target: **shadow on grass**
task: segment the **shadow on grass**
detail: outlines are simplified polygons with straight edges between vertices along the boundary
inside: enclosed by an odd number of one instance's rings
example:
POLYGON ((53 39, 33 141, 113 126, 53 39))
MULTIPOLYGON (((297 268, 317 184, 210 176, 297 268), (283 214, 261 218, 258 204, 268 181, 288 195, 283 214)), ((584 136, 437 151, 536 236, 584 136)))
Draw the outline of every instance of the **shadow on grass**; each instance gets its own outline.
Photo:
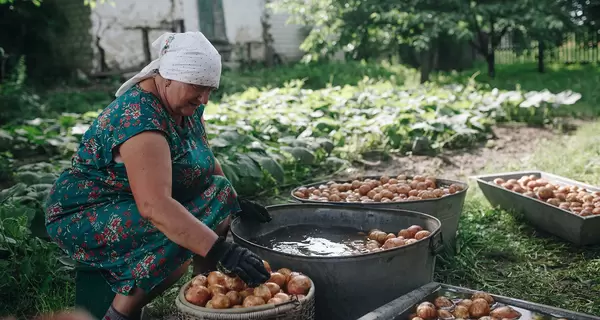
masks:
POLYGON ((496 76, 493 80, 487 74, 487 68, 484 64, 472 70, 461 72, 439 73, 432 76, 432 81, 442 84, 458 83, 467 84, 472 76, 477 83, 487 84, 492 88, 497 88, 503 90, 513 90, 518 88, 528 91, 538 91, 546 89, 554 93, 569 90, 582 94, 582 99, 568 111, 566 115, 575 115, 581 117, 593 117, 600 116, 600 65, 579 65, 547 64, 545 73, 539 73, 536 64, 532 63, 523 63, 525 64, 497 65, 496 76))

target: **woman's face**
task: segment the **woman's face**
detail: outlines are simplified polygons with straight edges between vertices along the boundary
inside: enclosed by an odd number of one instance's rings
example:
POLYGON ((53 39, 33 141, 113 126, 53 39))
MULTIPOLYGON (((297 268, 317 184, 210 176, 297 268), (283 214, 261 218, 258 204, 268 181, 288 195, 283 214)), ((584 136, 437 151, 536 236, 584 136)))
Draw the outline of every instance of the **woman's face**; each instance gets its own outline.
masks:
POLYGON ((167 104, 174 115, 187 116, 192 116, 199 106, 207 103, 213 88, 209 87, 189 84, 177 81, 172 81, 172 79, 165 89, 165 96, 167 104))

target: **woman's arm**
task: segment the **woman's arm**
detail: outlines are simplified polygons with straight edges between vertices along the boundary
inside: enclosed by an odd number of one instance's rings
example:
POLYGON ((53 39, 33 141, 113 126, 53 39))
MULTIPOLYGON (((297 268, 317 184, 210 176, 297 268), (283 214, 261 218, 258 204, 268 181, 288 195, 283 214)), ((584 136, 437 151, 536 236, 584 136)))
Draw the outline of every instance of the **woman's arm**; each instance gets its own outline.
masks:
POLYGON ((172 241, 204 257, 218 238, 217 234, 197 219, 184 207, 178 202, 172 198, 172 175, 171 158, 169 146, 164 136, 159 132, 145 131, 129 139, 120 146, 119 151, 125 165, 133 195, 141 215, 150 221, 172 241))

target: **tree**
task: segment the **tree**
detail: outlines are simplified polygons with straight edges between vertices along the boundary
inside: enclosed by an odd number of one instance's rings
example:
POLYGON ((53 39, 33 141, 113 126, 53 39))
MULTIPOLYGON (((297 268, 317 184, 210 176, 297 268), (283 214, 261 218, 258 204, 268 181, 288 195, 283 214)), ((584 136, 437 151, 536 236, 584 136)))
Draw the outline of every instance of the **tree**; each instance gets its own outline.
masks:
POLYGON ((586 28, 592 32, 598 32, 600 29, 600 2, 596 0, 562 0, 564 6, 569 13, 571 13, 572 18, 576 25, 586 28))
POLYGON ((288 11, 291 15, 290 22, 308 26, 312 29, 300 48, 307 52, 306 59, 311 60, 326 58, 339 51, 345 52, 348 59, 367 59, 397 52, 399 45, 407 45, 419 52, 422 81, 426 81, 429 72, 435 61, 436 44, 440 38, 468 39, 476 50, 484 57, 488 65, 488 75, 495 77, 495 52, 502 38, 509 33, 516 34, 526 41, 547 39, 561 34, 570 22, 568 12, 564 8, 564 2, 572 0, 521 0, 517 1, 501 0, 413 0, 396 1, 375 0, 282 0, 275 4, 276 9, 288 11))
POLYGON ((463 21, 468 24, 468 28, 471 33, 471 42, 474 47, 484 58, 488 66, 488 73, 489 77, 495 77, 495 52, 503 37, 509 33, 515 34, 526 42, 531 43, 532 40, 544 41, 562 34, 569 23, 568 13, 563 10, 559 0, 525 0, 515 1, 493 0, 457 0, 456 4, 462 15, 463 21))
POLYGON ((367 60, 397 53, 401 45, 407 45, 413 48, 419 53, 421 70, 421 82, 426 81, 435 61, 435 50, 437 39, 442 36, 457 37, 467 35, 467 31, 453 11, 453 3, 447 0, 411 0, 397 1, 375 0, 283 0, 273 4, 274 10, 285 10, 291 14, 290 22, 307 26, 312 28, 300 48, 307 53, 304 60, 312 61, 329 58, 334 54, 343 51, 347 59, 367 60))

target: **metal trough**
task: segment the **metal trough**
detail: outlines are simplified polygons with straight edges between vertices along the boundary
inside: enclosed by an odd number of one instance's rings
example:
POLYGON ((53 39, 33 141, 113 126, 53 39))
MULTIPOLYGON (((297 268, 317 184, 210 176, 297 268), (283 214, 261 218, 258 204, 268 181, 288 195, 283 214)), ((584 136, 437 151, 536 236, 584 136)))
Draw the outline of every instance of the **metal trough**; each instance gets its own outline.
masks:
MULTIPOLYGON (((373 209, 385 208, 407 210, 425 213, 437 218, 441 221, 442 227, 441 226, 444 242, 448 248, 453 248, 454 243, 468 188, 468 184, 463 182, 453 180, 438 178, 437 182, 443 185, 447 185, 456 184, 461 186, 463 190, 454 194, 440 198, 414 201, 391 202, 383 203, 358 203, 336 202, 324 202, 300 198, 294 195, 295 191, 302 187, 317 187, 328 182, 320 182, 304 186, 300 186, 291 191, 292 198, 299 202, 306 203, 320 204, 324 203, 331 204, 373 209)), ((380 179, 380 176, 365 176, 360 179, 380 179)), ((350 181, 335 181, 338 183, 352 182, 350 181)), ((412 175, 406 177, 412 179, 412 175)))
POLYGON ((254 252, 274 266, 285 267, 304 273, 312 279, 316 288, 316 304, 315 320, 342 320, 355 319, 386 302, 432 281, 436 256, 442 244, 440 240, 440 221, 434 217, 421 213, 409 211, 339 206, 340 205, 320 204, 289 204, 267 207, 274 220, 269 223, 264 224, 236 219, 230 224, 234 241, 254 252), (256 238, 284 227, 306 225, 317 225, 325 227, 348 227, 364 230, 376 228, 383 230, 399 230, 414 224, 420 225, 432 233, 429 237, 413 244, 381 251, 353 256, 324 257, 295 255, 279 252, 252 242, 256 238))
MULTIPOLYGON (((477 291, 475 290, 432 282, 392 301, 364 315, 356 320, 410 320, 408 315, 413 314, 415 306, 421 302, 428 301, 432 302, 437 296, 443 296, 468 297, 477 291)), ((548 320, 561 318, 571 320, 600 320, 600 317, 571 311, 517 299, 501 296, 491 294, 495 301, 505 305, 518 308, 522 315, 519 320, 548 319, 548 320), (537 317, 533 316, 537 314, 537 317)))
POLYGON ((531 198, 497 185, 492 181, 497 178, 507 179, 518 179, 525 175, 534 175, 560 185, 572 185, 581 187, 591 191, 600 191, 600 188, 582 183, 563 177, 540 171, 523 171, 519 172, 513 172, 474 176, 484 195, 493 206, 509 211, 521 213, 531 225, 544 231, 581 246, 600 243, 600 215, 582 217, 571 212, 546 203, 537 199, 531 198))

